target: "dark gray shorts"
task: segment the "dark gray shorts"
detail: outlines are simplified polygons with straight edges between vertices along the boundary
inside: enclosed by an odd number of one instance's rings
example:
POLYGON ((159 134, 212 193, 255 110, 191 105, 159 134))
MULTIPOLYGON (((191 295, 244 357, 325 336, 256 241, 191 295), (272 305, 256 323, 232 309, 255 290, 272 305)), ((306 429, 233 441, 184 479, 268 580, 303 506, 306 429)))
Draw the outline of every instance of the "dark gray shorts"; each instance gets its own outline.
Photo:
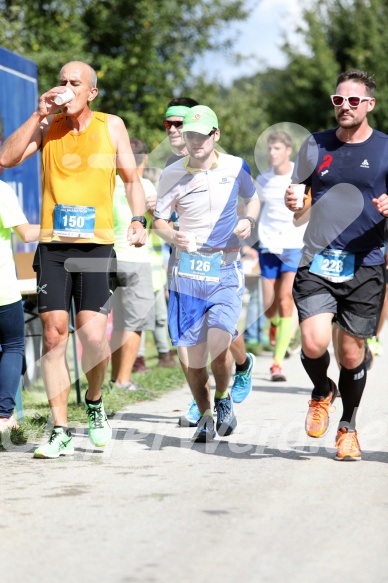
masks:
POLYGON ((367 338, 375 336, 385 295, 385 265, 365 266, 356 267, 354 279, 340 283, 330 282, 319 276, 309 272, 309 266, 299 268, 294 281, 293 296, 298 312, 300 322, 312 316, 322 313, 333 313, 333 320, 345 331, 358 338, 367 338))

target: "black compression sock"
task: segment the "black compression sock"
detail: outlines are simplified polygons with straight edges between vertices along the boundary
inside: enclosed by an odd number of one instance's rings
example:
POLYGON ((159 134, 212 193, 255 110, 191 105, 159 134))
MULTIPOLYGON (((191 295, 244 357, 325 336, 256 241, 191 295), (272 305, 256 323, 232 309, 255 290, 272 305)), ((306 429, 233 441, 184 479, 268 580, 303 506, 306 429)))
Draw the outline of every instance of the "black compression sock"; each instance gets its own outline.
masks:
POLYGON ((239 366, 236 362, 236 373, 243 372, 247 371, 249 367, 250 363, 250 361, 248 357, 247 357, 244 363, 240 365, 239 366))
POLYGON ((327 350, 320 358, 313 359, 306 356, 302 350, 301 355, 301 361, 306 371, 314 386, 312 397, 319 399, 327 397, 331 391, 331 386, 327 376, 327 372, 330 362, 330 356, 327 350))
POLYGON ((354 369, 349 370, 341 366, 338 388, 342 398, 343 408, 343 412, 339 426, 342 427, 346 427, 351 430, 355 431, 355 421, 356 415, 366 383, 367 374, 365 365, 363 361, 359 366, 354 369))

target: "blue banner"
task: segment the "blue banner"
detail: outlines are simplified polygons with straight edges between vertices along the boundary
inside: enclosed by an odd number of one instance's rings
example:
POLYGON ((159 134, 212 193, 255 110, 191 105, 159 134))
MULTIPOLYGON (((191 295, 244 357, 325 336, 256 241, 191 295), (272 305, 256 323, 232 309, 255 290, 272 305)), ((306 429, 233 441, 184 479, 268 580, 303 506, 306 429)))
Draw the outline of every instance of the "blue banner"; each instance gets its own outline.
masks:
MULTIPOLYGON (((38 101, 37 74, 37 67, 34 62, 0 47, 0 143, 23 124, 36 108, 38 101)), ((0 168, 0 179, 8 183, 15 191, 26 216, 31 223, 40 223, 40 215, 41 186, 40 175, 40 152, 16 167, 10 169, 0 168)))

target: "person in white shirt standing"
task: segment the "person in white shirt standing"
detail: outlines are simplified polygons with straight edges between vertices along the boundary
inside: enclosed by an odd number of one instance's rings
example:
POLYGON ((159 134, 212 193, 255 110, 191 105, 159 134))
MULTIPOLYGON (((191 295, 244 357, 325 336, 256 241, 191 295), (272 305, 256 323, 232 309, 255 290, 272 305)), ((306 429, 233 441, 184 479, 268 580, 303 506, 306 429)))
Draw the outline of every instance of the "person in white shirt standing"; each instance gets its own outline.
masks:
POLYGON ((289 344, 293 334, 293 319, 294 304, 292 293, 293 282, 301 256, 305 227, 296 227, 293 223, 293 213, 284 206, 284 190, 290 185, 292 172, 294 164, 290 160, 292 152, 292 139, 286 132, 277 131, 270 134, 267 141, 268 145, 268 154, 271 167, 257 176, 258 189, 262 204, 262 209, 259 219, 258 233, 259 241, 259 256, 265 313, 271 322, 270 337, 275 335, 275 342, 274 361, 271 367, 271 380, 277 382, 287 380, 281 368, 289 344))

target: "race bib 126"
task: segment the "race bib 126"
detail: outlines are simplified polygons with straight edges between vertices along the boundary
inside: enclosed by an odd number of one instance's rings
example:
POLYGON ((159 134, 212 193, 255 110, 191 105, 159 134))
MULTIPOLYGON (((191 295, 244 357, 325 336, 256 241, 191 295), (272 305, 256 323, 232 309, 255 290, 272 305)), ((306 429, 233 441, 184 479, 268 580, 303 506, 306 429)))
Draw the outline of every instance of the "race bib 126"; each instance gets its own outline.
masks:
POLYGON ((191 254, 182 250, 180 258, 178 273, 181 276, 204 281, 209 281, 218 282, 220 279, 220 275, 222 252, 218 252, 208 255, 197 253, 191 254))

